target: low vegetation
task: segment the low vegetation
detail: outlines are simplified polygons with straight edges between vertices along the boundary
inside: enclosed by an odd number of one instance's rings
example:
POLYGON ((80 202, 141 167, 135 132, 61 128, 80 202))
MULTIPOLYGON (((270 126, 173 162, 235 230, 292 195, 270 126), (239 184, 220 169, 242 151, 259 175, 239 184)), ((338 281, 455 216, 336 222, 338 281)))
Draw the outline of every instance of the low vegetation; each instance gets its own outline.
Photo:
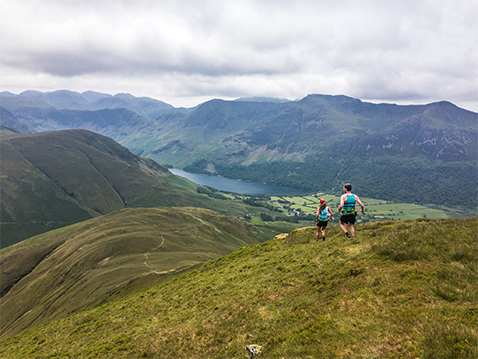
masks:
POLYGON ((477 218, 459 220, 447 219, 436 220, 422 219, 412 221, 382 221, 358 225, 355 239, 346 239, 338 226, 328 228, 326 241, 315 242, 315 227, 298 229, 263 243, 250 244, 230 254, 208 262, 200 267, 123 299, 66 317, 0 342, 1 358, 244 358, 247 344, 263 345, 263 358, 476 358, 478 354, 478 287, 478 261, 477 218))
POLYGON ((225 216, 209 210, 197 208, 142 208, 138 209, 127 209, 43 234, 6 248, 0 252, 0 260, 2 271, 0 310, 3 318, 0 325, 2 337, 11 336, 29 328, 43 324, 52 320, 120 297, 168 278, 193 266, 227 254, 259 239, 264 235, 263 231, 245 222, 225 216))

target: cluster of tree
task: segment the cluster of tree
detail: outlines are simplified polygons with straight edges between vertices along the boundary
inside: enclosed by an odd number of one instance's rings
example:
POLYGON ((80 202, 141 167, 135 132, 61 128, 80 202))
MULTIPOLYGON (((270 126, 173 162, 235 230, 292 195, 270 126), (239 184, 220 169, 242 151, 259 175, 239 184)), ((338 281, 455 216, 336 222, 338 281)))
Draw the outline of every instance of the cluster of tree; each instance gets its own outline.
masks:
POLYGON ((305 215, 307 214, 293 215, 285 215, 275 216, 275 217, 269 214, 263 213, 261 213, 260 216, 263 221, 283 221, 291 223, 299 223, 299 221, 306 221, 315 222, 315 215, 313 214, 305 215))
POLYGON ((425 159, 418 159, 408 160, 395 157, 369 158, 359 157, 351 153, 344 159, 325 156, 319 159, 309 157, 303 162, 289 162, 277 161, 246 166, 221 163, 214 163, 218 172, 227 177, 236 178, 252 181, 259 181, 271 184, 331 193, 338 195, 342 194, 342 187, 345 182, 352 182, 354 191, 363 197, 382 198, 397 202, 462 206, 474 209, 478 209, 478 189, 470 184, 476 184, 478 169, 477 164, 469 162, 453 163, 433 163, 425 159))
POLYGON ((271 211, 278 212, 282 211, 281 210, 265 202, 266 201, 270 200, 270 196, 252 196, 241 200, 246 204, 256 207, 260 207, 265 208, 271 211))
POLYGON ((220 193, 219 192, 217 189, 207 186, 198 186, 197 191, 198 194, 206 194, 207 196, 219 199, 228 199, 228 198, 220 193))

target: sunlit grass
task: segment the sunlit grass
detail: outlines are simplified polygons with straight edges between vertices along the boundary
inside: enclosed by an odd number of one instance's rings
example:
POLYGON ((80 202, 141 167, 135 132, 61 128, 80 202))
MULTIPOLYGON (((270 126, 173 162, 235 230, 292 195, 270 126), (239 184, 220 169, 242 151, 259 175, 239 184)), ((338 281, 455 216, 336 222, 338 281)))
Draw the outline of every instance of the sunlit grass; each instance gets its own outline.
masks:
POLYGON ((478 257, 477 219, 453 220, 384 221, 358 225, 355 240, 346 239, 338 227, 328 228, 326 242, 315 243, 315 228, 297 229, 284 238, 277 238, 261 244, 250 244, 231 254, 211 261, 193 271, 119 301, 63 319, 1 343, 3 355, 10 358, 20 357, 39 358, 53 357, 150 358, 244 358, 246 344, 262 344, 264 358, 477 358, 477 323, 478 303, 477 272, 478 257))
POLYGON ((2 298, 0 302, 0 310, 2 314, 1 336, 11 336, 23 330, 107 301, 112 295, 116 299, 129 292, 129 287, 139 288, 162 281, 168 273, 178 273, 191 267, 229 253, 260 238, 264 232, 246 223, 208 210, 196 208, 140 208, 123 210, 40 235, 4 249, 0 252, 2 267, 2 298))

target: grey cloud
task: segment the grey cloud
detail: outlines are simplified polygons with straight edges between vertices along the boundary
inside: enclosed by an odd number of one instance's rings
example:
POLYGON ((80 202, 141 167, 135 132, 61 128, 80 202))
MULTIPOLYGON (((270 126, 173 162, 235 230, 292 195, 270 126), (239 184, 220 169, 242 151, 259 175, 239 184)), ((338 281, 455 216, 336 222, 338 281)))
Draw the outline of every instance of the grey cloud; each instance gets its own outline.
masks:
POLYGON ((444 0, 392 1, 367 0, 358 2, 342 1, 179 1, 59 1, 25 2, 2 0, 4 11, 0 16, 0 64, 3 83, 11 83, 15 73, 21 73, 18 80, 41 75, 53 84, 85 86, 89 89, 113 93, 114 89, 104 88, 103 82, 121 88, 120 92, 130 92, 128 84, 146 96, 169 97, 186 97, 264 95, 298 98, 313 92, 339 93, 373 99, 447 99, 451 101, 469 101, 476 94, 477 70, 476 34, 477 30, 473 14, 477 14, 478 6, 474 0, 458 0, 452 3, 444 0), (102 88, 88 88, 88 83, 101 83, 102 88))

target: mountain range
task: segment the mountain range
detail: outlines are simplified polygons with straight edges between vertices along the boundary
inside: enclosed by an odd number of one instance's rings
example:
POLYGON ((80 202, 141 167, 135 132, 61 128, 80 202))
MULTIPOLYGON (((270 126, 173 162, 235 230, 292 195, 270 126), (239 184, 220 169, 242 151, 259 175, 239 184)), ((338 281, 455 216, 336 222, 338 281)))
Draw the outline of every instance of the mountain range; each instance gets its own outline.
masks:
POLYGON ((319 191, 340 193, 343 183, 352 182, 357 193, 364 196, 406 202, 470 208, 475 212, 478 202, 478 192, 476 188, 478 168, 477 113, 465 110, 445 101, 423 105, 403 106, 392 104, 371 104, 346 96, 310 95, 298 101, 288 101, 263 98, 246 98, 235 101, 212 100, 189 109, 178 109, 159 101, 122 94, 113 96, 91 92, 81 94, 65 90, 46 93, 28 91, 18 95, 0 93, 0 104, 10 115, 2 116, 2 124, 23 131, 40 131, 73 128, 83 128, 111 137, 135 153, 163 164, 194 172, 319 191))
POLYGON ((147 118, 153 119, 162 113, 177 109, 167 103, 146 97, 137 97, 124 93, 120 93, 113 96, 108 94, 91 91, 80 93, 67 90, 61 90, 43 93, 44 92, 28 90, 17 95, 7 92, 0 92, 1 106, 14 112, 22 116, 18 111, 30 109, 57 110, 69 109, 70 110, 89 110, 91 111, 103 109, 125 108, 147 118))

